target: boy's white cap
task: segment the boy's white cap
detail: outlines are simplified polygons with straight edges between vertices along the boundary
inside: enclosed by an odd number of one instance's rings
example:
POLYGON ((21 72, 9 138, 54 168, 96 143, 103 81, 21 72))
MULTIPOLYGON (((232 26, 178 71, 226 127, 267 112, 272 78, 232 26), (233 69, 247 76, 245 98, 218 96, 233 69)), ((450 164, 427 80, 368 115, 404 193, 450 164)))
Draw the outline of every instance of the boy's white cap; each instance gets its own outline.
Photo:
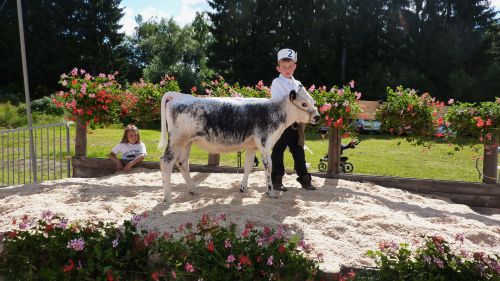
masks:
POLYGON ((282 59, 287 58, 291 59, 295 62, 297 62, 297 54, 294 50, 286 48, 287 49, 281 49, 277 54, 277 60, 279 61, 282 59))

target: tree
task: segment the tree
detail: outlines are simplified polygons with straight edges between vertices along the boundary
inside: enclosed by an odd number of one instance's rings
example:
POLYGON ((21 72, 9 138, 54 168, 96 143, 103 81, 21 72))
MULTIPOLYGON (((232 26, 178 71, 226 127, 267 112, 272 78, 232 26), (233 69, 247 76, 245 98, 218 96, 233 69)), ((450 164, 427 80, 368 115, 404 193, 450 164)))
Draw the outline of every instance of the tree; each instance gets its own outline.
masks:
POLYGON ((181 89, 185 92, 189 92, 192 86, 198 85, 204 80, 214 75, 207 65, 207 46, 211 39, 211 35, 209 31, 207 20, 204 14, 198 13, 194 19, 193 23, 184 27, 180 27, 173 19, 161 19, 158 23, 155 19, 143 22, 141 16, 136 19, 138 26, 134 35, 130 40, 134 55, 137 63, 142 67, 144 77, 153 82, 159 82, 166 74, 175 76, 180 85, 181 89))
MULTIPOLYGON (((23 12, 29 80, 33 99, 50 94, 57 89, 57 83, 59 75, 75 67, 84 68, 93 73, 104 72, 126 69, 126 51, 121 45, 124 35, 119 32, 120 27, 118 23, 123 14, 122 10, 119 6, 121 0, 99 0, 95 1, 77 0, 62 1, 48 0, 35 0, 31 1, 23 1, 23 12)), ((9 1, 1 12, 0 22, 2 29, 0 44, 0 57, 2 61, 0 68, 0 88, 5 89, 11 83, 10 89, 21 92, 23 87, 16 6, 14 1, 9 1)))

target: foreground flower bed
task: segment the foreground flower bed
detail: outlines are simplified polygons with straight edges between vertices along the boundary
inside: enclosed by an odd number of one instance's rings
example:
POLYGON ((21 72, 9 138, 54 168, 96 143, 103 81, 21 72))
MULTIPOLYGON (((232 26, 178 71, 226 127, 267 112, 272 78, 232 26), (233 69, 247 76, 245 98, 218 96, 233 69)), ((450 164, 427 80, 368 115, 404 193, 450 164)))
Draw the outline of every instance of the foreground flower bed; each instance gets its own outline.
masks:
POLYGON ((476 280, 500 280, 500 256, 489 256, 482 252, 470 252, 463 247, 464 235, 457 234, 453 243, 447 242, 442 236, 424 236, 413 240, 411 245, 407 243, 398 244, 390 241, 383 241, 379 243, 379 249, 374 251, 371 250, 367 252, 368 256, 374 258, 378 266, 378 270, 373 272, 360 272, 354 280, 410 280, 414 281, 443 280, 465 281, 476 280))
POLYGON ((463 245, 464 235, 457 235, 455 241, 450 243, 440 236, 426 236, 413 239, 410 244, 381 241, 377 250, 366 252, 376 262, 377 268, 370 270, 359 270, 327 275, 318 269, 322 255, 311 256, 312 248, 297 236, 288 236, 285 227, 279 226, 277 230, 267 227, 258 229, 247 223, 243 231, 238 232, 235 224, 231 223, 223 213, 213 218, 204 214, 196 224, 188 223, 181 225, 172 233, 155 231, 147 227, 146 214, 136 215, 118 227, 111 223, 75 222, 69 223, 66 219, 55 216, 49 211, 45 211, 39 220, 26 216, 12 222, 14 229, 0 234, 0 280, 236 280, 449 280, 500 280, 500 256, 489 256, 480 252, 469 252, 463 245))
POLYGON ((285 228, 279 227, 276 231, 268 227, 257 229, 248 223, 241 234, 237 233, 235 224, 228 222, 223 214, 214 218, 204 215, 196 225, 189 223, 179 226, 175 233, 159 232, 149 229, 143 224, 145 215, 136 215, 129 221, 125 221, 122 227, 117 227, 111 223, 76 222, 71 224, 65 219, 53 215, 47 210, 38 220, 25 216, 18 221, 13 222, 16 228, 1 235, 2 248, 0 254, 0 276, 8 280, 308 280, 319 279, 318 258, 311 259, 308 254, 312 248, 297 236, 287 237, 285 228))

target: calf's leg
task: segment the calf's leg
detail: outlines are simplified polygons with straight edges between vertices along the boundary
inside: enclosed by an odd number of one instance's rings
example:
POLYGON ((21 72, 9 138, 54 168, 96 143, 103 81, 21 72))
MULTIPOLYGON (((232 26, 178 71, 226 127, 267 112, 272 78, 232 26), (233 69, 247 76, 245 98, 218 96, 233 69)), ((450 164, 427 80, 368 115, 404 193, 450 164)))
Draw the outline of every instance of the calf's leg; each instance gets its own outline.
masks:
POLYGON ((256 151, 255 149, 246 149, 245 158, 244 174, 243 177, 240 187, 240 192, 244 192, 247 186, 248 178, 249 174, 252 170, 256 151))
POLYGON ((164 202, 170 203, 172 202, 171 193, 171 189, 172 189, 170 181, 173 168, 177 156, 175 152, 176 150, 171 143, 169 138, 167 147, 165 150, 164 154, 160 159, 160 166, 162 173, 163 184, 164 194, 164 202))
POLYGON ((180 152, 176 162, 176 164, 184 179, 188 187, 188 192, 192 194, 194 194, 193 189, 195 188, 195 184, 191 177, 190 178, 189 162, 189 158, 190 154, 191 144, 189 143, 184 146, 180 152))
POLYGON ((262 160, 266 176, 266 184, 268 191, 269 197, 273 198, 277 198, 277 196, 273 187, 271 178, 272 166, 271 155, 271 151, 270 149, 266 149, 264 148, 261 152, 262 156, 262 160))

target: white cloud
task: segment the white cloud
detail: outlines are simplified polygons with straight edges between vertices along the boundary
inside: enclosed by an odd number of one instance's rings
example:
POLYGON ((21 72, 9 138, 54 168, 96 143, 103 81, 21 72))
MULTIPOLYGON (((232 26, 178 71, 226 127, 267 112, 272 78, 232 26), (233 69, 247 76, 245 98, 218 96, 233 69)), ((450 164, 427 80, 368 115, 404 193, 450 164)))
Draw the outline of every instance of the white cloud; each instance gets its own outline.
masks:
POLYGON ((142 15, 144 21, 146 21, 152 18, 159 20, 162 18, 169 19, 173 17, 176 22, 180 25, 183 26, 192 22, 194 18, 197 11, 203 11, 210 8, 209 7, 205 0, 181 0, 180 13, 173 15, 172 12, 168 12, 157 7, 151 6, 146 7, 138 11, 128 7, 124 9, 124 15, 120 22, 123 26, 121 30, 128 35, 132 35, 134 32, 134 28, 136 27, 135 18, 138 14, 142 15))
POLYGON ((206 2, 206 0, 182 0, 181 3, 181 10, 180 14, 174 17, 175 21, 180 25, 182 26, 188 24, 192 22, 195 16, 197 11, 200 12, 205 10, 209 8, 206 2))
POLYGON ((135 13, 133 9, 129 8, 125 8, 124 11, 124 15, 121 20, 120 22, 122 26, 121 31, 125 32, 125 34, 130 35, 132 35, 134 31, 134 27, 136 26, 135 19, 135 13))

